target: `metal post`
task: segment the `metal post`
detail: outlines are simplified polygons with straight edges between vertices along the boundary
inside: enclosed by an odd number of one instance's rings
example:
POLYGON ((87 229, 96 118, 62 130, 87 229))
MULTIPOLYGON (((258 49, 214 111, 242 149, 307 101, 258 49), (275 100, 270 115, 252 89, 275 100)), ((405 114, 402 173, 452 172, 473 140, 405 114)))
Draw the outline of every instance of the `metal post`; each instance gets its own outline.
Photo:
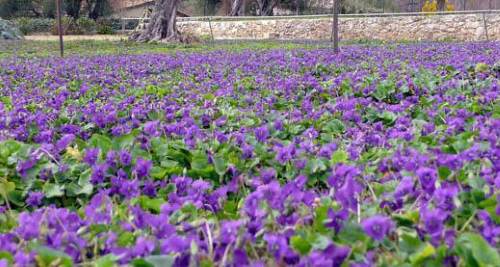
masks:
POLYGON ((60 47, 60 53, 61 57, 64 57, 64 50, 63 35, 63 31, 61 15, 62 12, 61 7, 61 0, 54 0, 56 1, 57 17, 58 28, 60 47))
POLYGON ((211 17, 208 17, 208 22, 210 30, 211 39, 212 43, 215 41, 211 22, 211 17))
POLYGON ((338 23, 339 25, 338 17, 340 0, 334 0, 333 13, 333 23, 332 27, 333 37, 333 42, 335 54, 339 52, 339 33, 338 35, 339 27, 338 23))
POLYGON ((122 20, 122 26, 121 24, 122 28, 122 34, 125 34, 126 28, 126 20, 122 18, 121 22, 122 20))
POLYGON ((486 15, 484 11, 483 13, 483 18, 484 28, 487 42, 488 40, 489 42, 488 26, 487 28, 486 15))

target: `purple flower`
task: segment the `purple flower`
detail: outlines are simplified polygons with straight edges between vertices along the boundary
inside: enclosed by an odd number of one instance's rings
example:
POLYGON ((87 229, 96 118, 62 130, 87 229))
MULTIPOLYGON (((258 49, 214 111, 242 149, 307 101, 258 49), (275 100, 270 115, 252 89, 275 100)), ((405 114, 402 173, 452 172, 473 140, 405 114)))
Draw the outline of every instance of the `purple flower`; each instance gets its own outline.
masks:
POLYGON ((26 202, 29 206, 34 207, 40 206, 44 197, 44 194, 41 192, 30 192, 27 199, 26 198, 26 202))
POLYGON ((109 166, 105 163, 103 164, 97 164, 92 167, 91 182, 95 184, 99 184, 103 182, 104 182, 109 166))
POLYGON ((274 123, 274 129, 277 131, 283 131, 284 129, 283 123, 282 121, 278 119, 278 121, 277 119, 274 123))
POLYGON ((273 168, 269 168, 261 171, 261 178, 263 182, 264 183, 266 184, 271 182, 272 180, 276 179, 277 175, 277 174, 276 170, 272 169, 273 168))
POLYGON ((327 144, 322 147, 321 148, 319 152, 319 156, 326 157, 324 158, 330 159, 332 155, 332 153, 336 150, 337 150, 338 145, 334 143, 329 143, 331 144, 327 144))
POLYGON ((244 143, 241 148, 242 150, 242 155, 244 159, 250 159, 253 155, 254 148, 251 145, 244 143))
POLYGON ((146 160, 142 158, 138 158, 134 167, 134 171, 136 174, 138 178, 144 178, 148 176, 152 167, 152 163, 150 160, 146 160))
POLYGON ((387 234, 394 228, 394 224, 391 220, 391 219, 385 216, 381 215, 375 215, 373 216, 368 218, 362 221, 362 227, 366 234, 378 241, 382 241, 387 234))
POLYGON ((233 253, 233 265, 236 266, 248 266, 249 264, 249 260, 245 250, 241 249, 235 249, 233 253))
POLYGON ((117 152, 113 150, 109 150, 106 156, 106 163, 111 167, 116 167, 117 152))
POLYGON ((26 240, 34 239, 38 237, 40 233, 40 223, 42 220, 43 214, 43 210, 38 210, 31 213, 23 212, 19 214, 18 219, 18 226, 15 231, 19 236, 26 240))
POLYGON ((175 234, 174 234, 162 242, 160 250, 161 250, 161 252, 166 254, 173 253, 182 253, 188 249, 190 245, 190 241, 186 239, 175 234))
POLYGON ((452 211, 455 207, 454 201, 454 197, 458 194, 458 188, 454 185, 444 185, 437 189, 436 189, 433 196, 437 207, 443 210, 445 210, 452 211))
POLYGON ((58 142, 57 140, 56 147, 57 151, 59 151, 59 152, 65 149, 74 141, 75 137, 75 135, 71 134, 65 134, 58 142))
POLYGON ((399 184, 396 188, 394 193, 394 197, 400 199, 398 198, 402 198, 407 195, 413 192, 414 184, 413 178, 411 177, 403 177, 399 184))
POLYGON ((480 228, 480 231, 483 237, 493 246, 494 246, 500 242, 500 225, 499 225, 495 222, 493 220, 488 213, 489 212, 483 211, 479 211, 477 216, 482 222, 482 224, 480 228))
POLYGON ((155 242, 146 238, 140 236, 137 240, 135 245, 133 249, 133 253, 135 257, 143 257, 151 254, 155 248, 155 242))
POLYGON ((325 226, 335 229, 333 230, 337 233, 341 230, 344 223, 348 218, 349 214, 348 210, 344 209, 343 209, 339 211, 334 211, 333 209, 329 209, 328 212, 328 220, 330 221, 326 223, 325 226))
POLYGON ((257 140, 258 141, 262 143, 264 143, 267 139, 269 136, 269 131, 267 127, 268 126, 263 126, 255 129, 254 133, 257 140))
POLYGON ((281 147, 279 148, 278 149, 276 156, 276 160, 281 164, 283 165, 287 163, 288 161, 292 160, 295 154, 295 149, 294 144, 289 144, 291 145, 281 147))
POLYGON ((100 149, 98 148, 90 148, 85 150, 85 154, 83 160, 86 163, 91 166, 95 164, 98 159, 100 151, 100 149))
POLYGON ((101 191, 92 198, 89 203, 85 209, 85 214, 87 220, 94 224, 108 224, 111 222, 112 210, 112 204, 111 200, 107 195, 107 191, 101 191))
POLYGON ((27 176, 29 170, 33 168, 38 162, 39 161, 35 158, 30 158, 30 159, 23 161, 19 162, 17 166, 16 165, 16 169, 22 177, 26 177, 26 174, 27 176))
POLYGON ((431 237, 438 238, 440 237, 444 229, 444 223, 447 217, 447 212, 443 210, 439 209, 430 210, 426 207, 422 207, 420 213, 420 220, 423 224, 425 232, 431 236, 431 237))
POLYGON ((123 166, 127 166, 131 164, 132 158, 132 157, 129 152, 125 150, 121 150, 119 153, 119 156, 120 162, 123 166))
POLYGON ((437 174, 435 170, 430 168, 425 167, 421 167, 416 171, 416 175, 417 175, 422 188, 429 194, 433 193, 435 189, 435 185, 437 178, 437 174))
POLYGON ((145 133, 150 136, 159 136, 160 134, 159 129, 158 131, 159 125, 159 121, 149 121, 144 124, 144 133, 145 133))

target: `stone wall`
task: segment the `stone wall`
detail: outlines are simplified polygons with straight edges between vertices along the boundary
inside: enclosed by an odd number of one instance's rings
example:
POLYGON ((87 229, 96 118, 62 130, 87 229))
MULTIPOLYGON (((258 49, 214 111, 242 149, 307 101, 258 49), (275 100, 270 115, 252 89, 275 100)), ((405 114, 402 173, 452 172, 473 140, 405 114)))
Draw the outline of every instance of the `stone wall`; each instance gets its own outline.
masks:
MULTIPOLYGON (((490 40, 500 40, 500 13, 491 13, 485 14, 487 32, 484 27, 483 14, 471 14, 427 15, 410 14, 393 16, 373 16, 363 17, 341 16, 340 21, 340 35, 342 40, 386 40, 391 41, 414 40, 446 40, 473 41, 486 40, 486 31, 490 40)), ((227 20, 223 18, 215 18, 211 20, 212 31, 215 39, 331 39, 331 17, 319 17, 301 18, 297 17, 291 18, 276 18, 237 20, 227 20)), ((181 31, 199 36, 210 36, 209 22, 187 18, 178 20, 178 26, 181 31)))

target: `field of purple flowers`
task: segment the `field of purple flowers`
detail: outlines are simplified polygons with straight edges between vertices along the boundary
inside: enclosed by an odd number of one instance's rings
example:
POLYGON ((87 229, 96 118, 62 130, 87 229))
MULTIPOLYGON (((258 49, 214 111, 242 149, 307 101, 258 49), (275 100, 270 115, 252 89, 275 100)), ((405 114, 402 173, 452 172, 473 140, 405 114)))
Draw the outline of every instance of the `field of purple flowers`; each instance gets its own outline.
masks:
POLYGON ((346 46, 338 56, 329 49, 311 49, 220 51, 166 55, 117 55, 58 58, 8 58, 0 60, 0 266, 165 266, 499 266, 500 235, 500 43, 444 44, 443 43, 379 46, 346 46))

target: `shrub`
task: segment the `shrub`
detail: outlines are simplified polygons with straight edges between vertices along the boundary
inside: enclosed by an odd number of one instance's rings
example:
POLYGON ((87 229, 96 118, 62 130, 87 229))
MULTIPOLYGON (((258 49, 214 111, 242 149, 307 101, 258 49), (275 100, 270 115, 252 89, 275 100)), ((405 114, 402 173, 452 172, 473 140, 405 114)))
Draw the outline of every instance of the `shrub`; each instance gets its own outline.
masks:
MULTIPOLYGON (((433 1, 427 0, 424 4, 422 8, 422 12, 434 12, 438 11, 438 4, 436 0, 431 0, 433 1)), ((455 9, 454 5, 447 0, 445 2, 445 11, 454 11, 455 9)))
MULTIPOLYGON (((76 35, 84 33, 83 32, 77 24, 71 17, 65 16, 61 19, 62 29, 64 35, 72 34, 76 35)), ((51 33, 55 35, 59 34, 57 23, 54 23, 51 33)))
MULTIPOLYGON (((76 20, 65 15, 62 19, 63 34, 67 35, 68 34, 72 35, 89 34, 93 34, 97 31, 99 31, 99 25, 93 20, 86 17, 82 17, 76 20)), ((52 28, 52 34, 58 34, 58 27, 56 22, 52 28)))
POLYGON ((26 35, 27 34, 36 33, 51 32, 51 30, 55 24, 55 20, 54 19, 44 18, 32 18, 22 17, 14 20, 14 22, 19 28, 22 33, 26 35))
POLYGON ((86 17, 80 17, 76 22, 76 23, 79 28, 84 34, 88 34, 95 33, 97 28, 97 23, 93 20, 86 17))
POLYGON ((100 34, 113 34, 115 33, 115 29, 113 28, 113 24, 111 20, 101 19, 100 18, 97 22, 97 33, 100 34))

